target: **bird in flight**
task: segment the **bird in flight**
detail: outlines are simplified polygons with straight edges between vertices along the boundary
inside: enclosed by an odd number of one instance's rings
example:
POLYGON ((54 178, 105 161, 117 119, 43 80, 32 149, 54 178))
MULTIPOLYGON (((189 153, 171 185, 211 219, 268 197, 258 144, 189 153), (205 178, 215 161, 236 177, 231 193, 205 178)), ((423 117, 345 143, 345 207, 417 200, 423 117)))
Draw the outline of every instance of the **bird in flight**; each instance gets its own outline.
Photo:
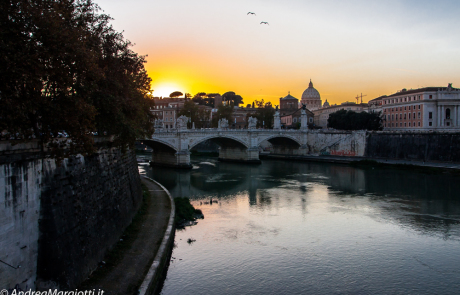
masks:
POLYGON ((262 22, 259 24, 265 24, 269 25, 269 23, 267 22, 262 22))
POLYGON ((257 15, 253 12, 248 12, 247 15, 251 14, 252 15, 257 15))

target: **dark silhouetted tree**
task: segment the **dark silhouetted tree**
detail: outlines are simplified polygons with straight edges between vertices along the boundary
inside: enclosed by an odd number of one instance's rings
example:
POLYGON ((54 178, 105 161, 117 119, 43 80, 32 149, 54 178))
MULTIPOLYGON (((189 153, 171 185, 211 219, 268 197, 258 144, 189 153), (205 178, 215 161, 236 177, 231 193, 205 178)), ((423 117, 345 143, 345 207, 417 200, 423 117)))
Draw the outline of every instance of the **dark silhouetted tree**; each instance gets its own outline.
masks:
POLYGON ((212 127, 218 127, 218 122, 219 120, 224 118, 228 120, 228 121, 230 125, 232 121, 233 107, 230 105, 225 105, 227 106, 221 105, 219 105, 216 114, 213 115, 212 122, 212 127))
POLYGON ((174 98, 179 97, 183 95, 183 93, 179 91, 176 91, 172 92, 169 96, 169 97, 174 98))
POLYGON ((249 117, 253 117, 257 118, 257 128, 259 128, 272 129, 274 124, 274 118, 275 110, 270 102, 263 104, 263 107, 258 107, 254 113, 250 113, 246 115, 247 119, 249 119, 249 117))
POLYGON ((0 2, 0 129, 6 138, 24 139, 38 138, 49 147, 57 158, 76 153, 88 154, 94 151, 93 131, 99 130, 101 134, 114 135, 116 144, 123 147, 133 146, 135 138, 146 136, 153 133, 150 109, 153 105, 150 90, 150 80, 144 68, 145 58, 135 53, 130 49, 131 43, 123 38, 122 34, 114 31, 109 22, 111 17, 98 13, 100 9, 90 0, 39 0, 21 1, 7 0, 0 2), (64 131, 69 134, 71 140, 66 142, 67 147, 62 149, 62 142, 56 139, 57 134, 64 131))
POLYGON ((185 102, 183 107, 179 112, 179 116, 183 115, 188 117, 192 119, 190 120, 189 124, 189 127, 191 127, 193 122, 195 123, 195 127, 198 128, 209 127, 210 123, 210 112, 202 108, 201 108, 192 101, 191 102, 190 100, 185 102))
POLYGON ((380 112, 370 112, 372 113, 362 112, 358 113, 353 111, 340 110, 329 115, 328 122, 328 127, 340 130, 383 130, 383 119, 380 112))
POLYGON ((232 105, 234 106, 238 106, 238 105, 243 103, 243 99, 240 95, 236 95, 235 92, 231 91, 227 92, 222 95, 223 100, 227 101, 228 102, 232 105))

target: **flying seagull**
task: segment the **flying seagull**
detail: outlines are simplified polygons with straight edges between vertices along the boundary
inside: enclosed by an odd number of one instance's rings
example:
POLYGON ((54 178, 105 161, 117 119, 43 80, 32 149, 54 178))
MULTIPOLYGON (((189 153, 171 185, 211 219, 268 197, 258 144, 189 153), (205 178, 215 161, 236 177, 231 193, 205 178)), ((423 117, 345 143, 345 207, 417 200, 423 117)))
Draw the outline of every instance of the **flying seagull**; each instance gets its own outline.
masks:
POLYGON ((257 15, 253 12, 248 12, 247 15, 251 14, 252 15, 257 15))
POLYGON ((269 23, 267 22, 262 22, 259 24, 265 24, 269 25, 269 23))

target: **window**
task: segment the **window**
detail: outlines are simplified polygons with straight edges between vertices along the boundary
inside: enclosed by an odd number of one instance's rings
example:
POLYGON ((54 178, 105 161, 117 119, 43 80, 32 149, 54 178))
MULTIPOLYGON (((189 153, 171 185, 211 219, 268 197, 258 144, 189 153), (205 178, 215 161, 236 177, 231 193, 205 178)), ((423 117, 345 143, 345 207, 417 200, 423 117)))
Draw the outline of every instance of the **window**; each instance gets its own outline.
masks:
POLYGON ((402 123, 400 123, 400 127, 402 127, 402 123))
POLYGON ((394 114, 391 115, 391 120, 394 120, 394 114))
POLYGON ((409 121, 408 126, 411 127, 411 122, 410 123, 409 121))
POLYGON ((411 113, 408 113, 408 118, 410 121, 411 117, 411 113))
POLYGON ((406 118, 406 113, 404 113, 404 121, 406 118))
POLYGON ((446 122, 446 125, 449 126, 450 126, 450 122, 446 122))
POLYGON ((420 127, 421 126, 421 122, 418 122, 418 126, 420 127))
POLYGON ((429 126, 432 126, 432 122, 429 122, 429 126))
POLYGON ((406 107, 407 106, 404 106, 404 110, 407 110, 406 107))
POLYGON ((422 118, 421 117, 421 113, 419 111, 418 113, 418 119, 422 118))
POLYGON ((451 114, 450 108, 447 108, 446 111, 446 119, 450 119, 450 112, 451 114))
POLYGON ((407 123, 404 123, 404 127, 407 127, 407 123))
POLYGON ((429 95, 429 99, 432 99, 432 95, 429 95))
POLYGON ((418 109, 421 109, 421 105, 418 105, 418 109))
POLYGON ((414 111, 413 115, 413 119, 417 118, 416 117, 416 113, 414 111))
POLYGON ((400 120, 402 120, 402 114, 400 114, 400 120))
POLYGON ((432 119, 433 116, 431 115, 434 113, 430 112, 429 113, 429 119, 432 119))

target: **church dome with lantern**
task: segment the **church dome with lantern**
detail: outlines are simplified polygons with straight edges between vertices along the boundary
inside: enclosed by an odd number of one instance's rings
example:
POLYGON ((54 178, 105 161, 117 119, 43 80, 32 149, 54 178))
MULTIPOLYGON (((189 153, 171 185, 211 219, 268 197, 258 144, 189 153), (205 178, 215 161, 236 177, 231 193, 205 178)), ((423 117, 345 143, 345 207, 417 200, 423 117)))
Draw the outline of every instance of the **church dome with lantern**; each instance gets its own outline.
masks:
POLYGON ((306 105, 307 109, 311 110, 315 110, 320 108, 322 107, 322 103, 321 98, 319 92, 313 87, 313 83, 310 79, 309 87, 303 92, 301 99, 301 103, 305 105, 306 105))

